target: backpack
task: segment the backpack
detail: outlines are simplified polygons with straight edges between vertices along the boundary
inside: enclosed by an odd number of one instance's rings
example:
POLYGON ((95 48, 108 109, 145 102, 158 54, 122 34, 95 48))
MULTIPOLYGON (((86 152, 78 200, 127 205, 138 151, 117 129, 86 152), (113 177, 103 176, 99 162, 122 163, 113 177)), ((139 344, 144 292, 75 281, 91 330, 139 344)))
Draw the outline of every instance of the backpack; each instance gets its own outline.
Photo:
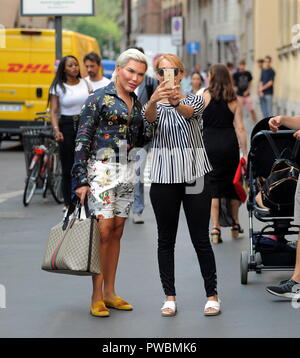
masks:
POLYGON ((275 160, 268 177, 262 184, 261 191, 263 204, 269 208, 277 211, 294 206, 294 199, 300 168, 298 164, 295 160, 299 147, 299 141, 296 140, 293 150, 284 149, 279 155, 279 153, 271 137, 267 132, 265 134, 272 148, 277 159, 275 160))

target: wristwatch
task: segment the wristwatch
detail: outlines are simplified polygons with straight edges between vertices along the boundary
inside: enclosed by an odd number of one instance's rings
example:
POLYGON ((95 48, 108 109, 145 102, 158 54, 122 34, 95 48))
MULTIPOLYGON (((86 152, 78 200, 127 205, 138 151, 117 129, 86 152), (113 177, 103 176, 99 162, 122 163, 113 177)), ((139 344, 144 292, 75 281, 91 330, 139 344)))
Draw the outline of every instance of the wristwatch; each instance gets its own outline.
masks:
POLYGON ((180 105, 180 101, 175 105, 171 104, 171 106, 175 108, 179 106, 180 105))

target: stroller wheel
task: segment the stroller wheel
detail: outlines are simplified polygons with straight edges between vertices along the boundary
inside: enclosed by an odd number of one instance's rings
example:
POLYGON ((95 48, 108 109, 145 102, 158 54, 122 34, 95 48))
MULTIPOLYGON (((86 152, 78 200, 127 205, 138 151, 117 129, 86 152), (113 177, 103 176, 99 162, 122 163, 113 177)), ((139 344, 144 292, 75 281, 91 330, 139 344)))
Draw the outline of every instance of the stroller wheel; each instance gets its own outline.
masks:
MULTIPOLYGON (((262 265, 262 258, 260 252, 256 252, 255 255, 255 261, 256 267, 262 265)), ((259 268, 256 268, 256 272, 257 274, 261 274, 262 272, 263 271, 259 268)))
POLYGON ((261 253, 260 252, 256 252, 255 255, 255 260, 257 265, 261 265, 262 264, 262 260, 261 253))
POLYGON ((241 284, 247 285, 248 271, 248 264, 249 260, 248 253, 247 251, 242 251, 241 255, 240 266, 241 280, 241 284))

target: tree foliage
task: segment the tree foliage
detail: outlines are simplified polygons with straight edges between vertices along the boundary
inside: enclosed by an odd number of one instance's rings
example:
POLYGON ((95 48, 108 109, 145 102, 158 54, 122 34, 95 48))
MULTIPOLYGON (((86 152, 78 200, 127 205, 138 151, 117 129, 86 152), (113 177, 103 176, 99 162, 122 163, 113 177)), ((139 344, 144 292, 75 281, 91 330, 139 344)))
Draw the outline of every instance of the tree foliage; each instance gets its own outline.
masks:
POLYGON ((100 46, 104 52, 111 48, 115 53, 119 51, 120 46, 121 32, 117 22, 121 12, 122 6, 122 0, 95 0, 95 16, 83 17, 63 17, 63 28, 79 32, 96 38, 100 46))

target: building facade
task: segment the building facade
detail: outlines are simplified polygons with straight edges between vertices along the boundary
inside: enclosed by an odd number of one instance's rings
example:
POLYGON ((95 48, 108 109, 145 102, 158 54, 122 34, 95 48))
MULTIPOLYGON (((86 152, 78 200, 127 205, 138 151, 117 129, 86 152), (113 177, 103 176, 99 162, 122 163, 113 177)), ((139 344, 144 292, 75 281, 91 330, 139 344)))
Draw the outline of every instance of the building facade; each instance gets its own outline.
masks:
MULTIPOLYGON (((156 11, 157 17, 160 10, 160 18, 161 22, 160 29, 161 33, 171 34, 171 20, 173 16, 184 16, 184 43, 178 52, 183 59, 187 69, 191 70, 195 64, 200 64, 204 70, 210 64, 220 62, 233 62, 236 66, 241 58, 246 60, 248 69, 252 72, 254 77, 252 89, 252 93, 258 105, 257 87, 261 73, 256 63, 257 60, 269 54, 272 58, 272 66, 276 72, 274 91, 274 114, 285 114, 289 115, 300 114, 300 82, 296 80, 300 77, 300 0, 163 0, 154 2, 147 8, 144 0, 132 0, 132 22, 135 34, 150 31, 159 33, 157 22, 152 21, 153 27, 147 25, 147 16, 156 11), (191 53, 189 43, 199 43, 200 51, 191 53)), ((129 0, 124 0, 125 4, 129 0)))
POLYGON ((170 34, 172 31, 171 27, 172 17, 177 16, 183 16, 185 21, 187 17, 187 2, 189 1, 179 0, 161 0, 162 14, 162 29, 163 33, 170 34))
MULTIPOLYGON (((298 80, 300 73, 299 60, 300 62, 300 0, 266 0, 262 1, 256 0, 255 5, 254 27, 255 31, 254 37, 255 47, 254 55, 256 59, 269 55, 272 57, 272 66, 276 72, 274 88, 274 106, 273 110, 274 114, 278 114, 293 115, 300 114, 300 84, 298 80), (269 17, 264 15, 269 13, 269 17)), ((259 82, 260 72, 255 66, 255 81, 259 82)))
POLYGON ((138 18, 137 25, 137 29, 132 29, 137 33, 142 34, 147 33, 158 34, 162 32, 161 9, 161 0, 138 0, 136 6, 138 7, 137 12, 138 18))
POLYGON ((135 45, 135 40, 137 35, 148 34, 162 34, 162 23, 161 4, 161 0, 133 0, 131 5, 132 9, 131 14, 131 45, 135 45))
POLYGON ((52 17, 24 17, 20 16, 20 0, 0 0, 1 9, 5 9, 5 11, 0 12, 0 25, 5 28, 16 28, 20 27, 29 28, 54 28, 54 21, 52 17))
POLYGON ((202 65, 202 67, 207 68, 209 64, 220 62, 222 63, 231 62, 236 65, 241 58, 246 59, 248 63, 248 66, 252 67, 253 59, 253 0, 189 0, 187 10, 188 14, 185 28, 187 44, 195 41, 199 43, 200 47, 200 51, 196 54, 192 55, 187 53, 185 60, 189 63, 190 67, 196 62, 202 65))
POLYGON ((300 63, 300 0, 287 0, 289 1, 278 0, 278 7, 279 13, 277 41, 276 47, 277 63, 279 69, 276 87, 277 104, 276 113, 291 115, 300 115, 300 84, 298 80, 300 73, 299 63, 300 63))

